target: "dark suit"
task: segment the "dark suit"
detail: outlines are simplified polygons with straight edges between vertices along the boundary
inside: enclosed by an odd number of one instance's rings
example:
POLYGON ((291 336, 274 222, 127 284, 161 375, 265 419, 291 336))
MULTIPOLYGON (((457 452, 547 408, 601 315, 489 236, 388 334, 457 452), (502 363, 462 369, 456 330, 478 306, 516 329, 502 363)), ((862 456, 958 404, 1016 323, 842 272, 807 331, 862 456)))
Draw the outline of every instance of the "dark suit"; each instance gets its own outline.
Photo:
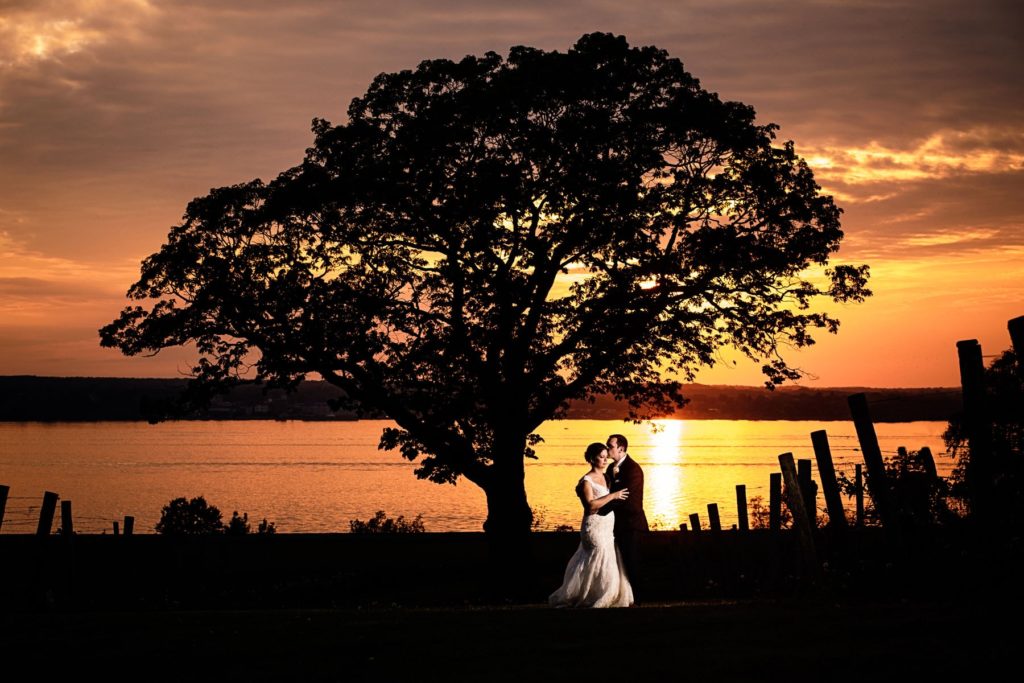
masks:
POLYGON ((622 555, 626 572, 634 593, 634 600, 638 603, 642 580, 642 574, 638 547, 640 538, 649 528, 643 505, 644 477, 642 469, 628 454, 620 462, 618 475, 614 474, 614 465, 608 469, 607 476, 610 480, 610 488, 612 492, 628 488, 628 497, 624 500, 616 500, 604 506, 600 512, 604 513, 615 511, 614 529, 615 539, 622 555))

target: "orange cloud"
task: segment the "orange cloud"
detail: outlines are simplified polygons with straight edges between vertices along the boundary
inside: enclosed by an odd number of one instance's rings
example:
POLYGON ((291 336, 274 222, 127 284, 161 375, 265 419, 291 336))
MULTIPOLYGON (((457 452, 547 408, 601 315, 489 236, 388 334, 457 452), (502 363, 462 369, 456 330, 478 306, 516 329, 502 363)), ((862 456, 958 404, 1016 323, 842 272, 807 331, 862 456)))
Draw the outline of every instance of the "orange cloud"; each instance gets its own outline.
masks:
POLYGON ((935 132, 914 147, 905 149, 891 147, 872 141, 861 147, 839 146, 823 146, 805 151, 807 161, 826 184, 830 181, 839 181, 847 185, 890 182, 904 182, 946 178, 967 173, 1000 173, 1024 170, 1024 130, 999 130, 983 128, 963 131, 945 130, 935 132))

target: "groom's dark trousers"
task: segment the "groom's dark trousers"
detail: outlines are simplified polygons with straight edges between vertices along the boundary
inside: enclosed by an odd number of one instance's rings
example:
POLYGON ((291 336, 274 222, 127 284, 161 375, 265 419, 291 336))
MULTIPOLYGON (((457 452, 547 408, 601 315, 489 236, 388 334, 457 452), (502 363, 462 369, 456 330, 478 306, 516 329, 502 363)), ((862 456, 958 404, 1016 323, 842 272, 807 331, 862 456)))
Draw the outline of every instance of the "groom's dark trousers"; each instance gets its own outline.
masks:
POLYGON ((648 523, 643 507, 644 476, 641 468, 632 458, 627 456, 620 462, 618 474, 614 474, 614 467, 609 468, 610 488, 612 492, 628 488, 628 497, 624 500, 618 500, 603 507, 602 512, 611 511, 615 512, 614 533, 616 542, 622 555, 624 567, 634 593, 634 602, 639 602, 643 592, 643 574, 639 547, 640 539, 649 529, 648 523))

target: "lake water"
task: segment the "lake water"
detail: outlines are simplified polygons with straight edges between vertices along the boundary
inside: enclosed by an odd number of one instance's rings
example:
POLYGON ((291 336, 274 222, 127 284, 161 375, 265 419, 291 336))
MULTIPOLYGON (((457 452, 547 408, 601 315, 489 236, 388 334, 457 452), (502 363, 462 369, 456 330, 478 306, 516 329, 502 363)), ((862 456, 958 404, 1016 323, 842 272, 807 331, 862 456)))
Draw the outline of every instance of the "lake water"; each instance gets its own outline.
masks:
MULTIPOLYGON (((0 423, 0 483, 11 487, 1 533, 34 533, 44 490, 53 491, 72 503, 75 528, 81 533, 101 533, 126 515, 134 515, 136 533, 152 533, 163 505, 175 497, 203 496, 229 519, 232 511, 247 512, 253 527, 264 517, 276 523, 279 532, 347 532, 350 519, 367 519, 383 508, 390 516, 422 514, 427 531, 479 531, 487 512, 483 492, 466 480, 455 486, 433 484, 413 477, 414 464, 375 448, 386 421, 331 422, 189 421, 160 423, 0 423)), ((735 522, 735 484, 746 484, 748 498, 768 495, 769 473, 778 470, 778 454, 792 451, 796 458, 813 458, 809 432, 826 428, 837 469, 852 475, 855 463, 862 462, 852 422, 657 420, 657 429, 614 420, 575 420, 544 423, 537 461, 526 461, 526 482, 529 499, 544 529, 567 523, 578 529, 582 510, 573 489, 588 467, 581 457, 587 445, 617 432, 628 436, 631 455, 645 471, 645 508, 652 527, 673 529, 695 511, 706 521, 708 503, 717 502, 724 526, 735 522)), ((898 446, 932 448, 941 475, 947 476, 953 465, 940 440, 945 422, 916 422, 875 425, 884 455, 891 456, 898 446)))

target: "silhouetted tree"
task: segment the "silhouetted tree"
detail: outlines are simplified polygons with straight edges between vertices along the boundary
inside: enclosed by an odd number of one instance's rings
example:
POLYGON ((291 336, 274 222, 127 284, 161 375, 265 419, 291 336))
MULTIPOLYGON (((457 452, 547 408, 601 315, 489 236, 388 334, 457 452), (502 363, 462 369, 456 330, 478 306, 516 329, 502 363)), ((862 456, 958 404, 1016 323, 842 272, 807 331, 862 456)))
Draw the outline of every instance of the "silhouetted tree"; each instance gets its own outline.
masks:
POLYGON ((630 48, 624 37, 590 33, 565 54, 515 46, 505 60, 498 54, 423 62, 414 70, 382 74, 350 105, 346 124, 313 120, 314 142, 302 163, 267 184, 257 180, 218 189, 194 200, 159 252, 147 258, 129 296, 149 304, 129 307, 101 331, 102 344, 132 355, 194 341, 200 353, 192 387, 196 393, 238 383, 243 373, 274 386, 294 387, 310 372, 343 389, 354 408, 383 412, 398 424, 382 433, 380 446, 419 463, 418 477, 453 484, 462 475, 485 490, 488 507, 486 529, 502 536, 529 532, 532 514, 524 488, 524 466, 543 422, 563 415, 569 401, 607 393, 628 401, 634 420, 666 412, 684 404, 677 380, 689 380, 726 345, 763 362, 769 387, 801 375, 780 356, 781 348, 807 346, 816 327, 835 332, 839 321, 808 306, 820 295, 842 302, 866 297, 867 266, 826 266, 841 240, 840 209, 824 194, 791 142, 775 144, 776 125, 757 125, 753 108, 704 90, 677 59, 654 47, 630 48))
MULTIPOLYGON (((986 368, 984 377, 986 393, 984 411, 987 417, 986 425, 991 434, 991 465, 983 470, 993 477, 991 492, 992 500, 992 521, 1015 525, 1024 521, 1024 368, 1013 350, 1006 350, 986 368)), ((956 465, 950 478, 953 495, 963 501, 969 512, 973 508, 971 496, 976 489, 968 479, 969 463, 972 456, 964 416, 960 414, 951 419, 943 436, 947 450, 956 460, 956 465)))
POLYGON ((156 533, 168 535, 199 535, 221 533, 224 529, 221 513, 217 507, 208 504, 202 495, 189 500, 181 497, 172 500, 162 508, 161 517, 155 526, 156 533))

